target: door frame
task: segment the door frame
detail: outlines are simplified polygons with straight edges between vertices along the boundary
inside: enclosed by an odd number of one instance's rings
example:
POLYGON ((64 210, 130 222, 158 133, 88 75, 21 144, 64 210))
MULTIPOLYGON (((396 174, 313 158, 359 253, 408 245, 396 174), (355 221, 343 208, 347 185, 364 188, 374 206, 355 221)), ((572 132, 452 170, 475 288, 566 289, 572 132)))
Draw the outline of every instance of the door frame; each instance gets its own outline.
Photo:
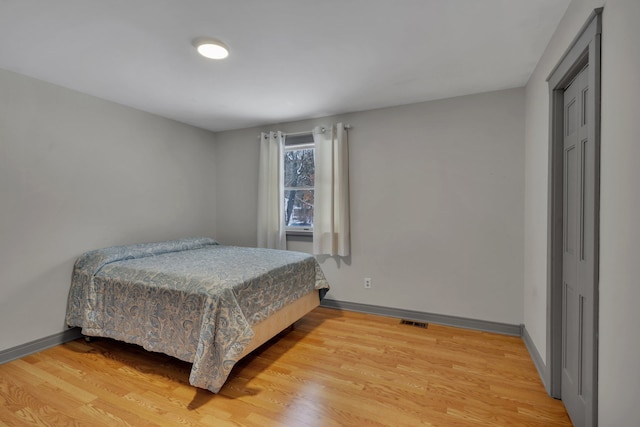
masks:
POLYGON ((546 354, 547 368, 545 385, 550 396, 561 399, 562 347, 562 313, 563 247, 563 169, 564 91, 583 68, 588 65, 588 84, 590 89, 587 98, 589 119, 588 124, 588 138, 594 142, 595 152, 594 237, 594 296, 593 301, 594 325, 593 348, 585 350, 593 356, 593 379, 591 399, 587 402, 588 410, 586 417, 588 426, 597 426, 598 320, 599 237, 600 169, 600 119, 602 7, 593 11, 580 31, 547 79, 549 87, 550 111, 549 160, 547 263, 547 350, 546 354))

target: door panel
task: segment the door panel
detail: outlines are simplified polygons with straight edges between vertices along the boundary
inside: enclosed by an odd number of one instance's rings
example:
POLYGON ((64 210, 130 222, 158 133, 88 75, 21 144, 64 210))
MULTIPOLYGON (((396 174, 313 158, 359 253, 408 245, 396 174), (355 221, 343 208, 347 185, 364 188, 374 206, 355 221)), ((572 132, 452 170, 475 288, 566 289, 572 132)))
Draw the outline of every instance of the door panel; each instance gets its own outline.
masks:
POLYGON ((563 286, 562 361, 561 397, 570 416, 575 425, 584 425, 587 408, 586 403, 589 391, 582 386, 591 382, 590 378, 592 362, 587 350, 593 331, 593 313, 588 308, 593 297, 593 223, 594 183, 595 169, 593 148, 587 134, 588 116, 586 108, 588 91, 587 68, 584 68, 564 92, 564 111, 563 208, 563 286))
POLYGON ((578 164, 576 159, 578 150, 575 144, 565 147, 565 160, 564 164, 565 174, 565 182, 564 189, 565 199, 564 204, 565 208, 564 223, 564 233, 565 237, 564 250, 568 255, 575 255, 575 246, 577 243, 576 234, 578 226, 577 222, 578 218, 576 214, 577 210, 577 185, 576 181, 578 164))

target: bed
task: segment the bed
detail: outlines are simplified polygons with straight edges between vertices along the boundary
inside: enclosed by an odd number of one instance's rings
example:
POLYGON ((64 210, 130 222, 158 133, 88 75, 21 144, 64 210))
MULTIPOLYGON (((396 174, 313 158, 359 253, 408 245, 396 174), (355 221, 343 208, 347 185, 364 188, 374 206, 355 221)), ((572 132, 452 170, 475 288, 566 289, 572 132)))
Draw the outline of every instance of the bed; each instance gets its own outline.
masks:
POLYGON ((67 305, 66 322, 69 327, 81 327, 84 335, 92 337, 106 337, 139 345, 150 351, 161 352, 193 364, 189 384, 218 393, 236 362, 316 307, 329 286, 313 255, 297 252, 221 245, 211 238, 192 238, 163 242, 111 247, 87 252, 76 260, 67 305))

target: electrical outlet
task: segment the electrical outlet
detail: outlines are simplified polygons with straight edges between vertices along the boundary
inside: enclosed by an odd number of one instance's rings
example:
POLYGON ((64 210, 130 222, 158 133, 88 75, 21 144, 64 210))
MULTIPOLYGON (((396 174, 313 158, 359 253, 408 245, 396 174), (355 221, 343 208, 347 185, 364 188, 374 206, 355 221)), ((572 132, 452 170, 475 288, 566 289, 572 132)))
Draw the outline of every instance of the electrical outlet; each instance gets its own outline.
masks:
POLYGON ((364 278, 364 288, 366 289, 370 289, 372 286, 372 279, 370 278, 364 278))

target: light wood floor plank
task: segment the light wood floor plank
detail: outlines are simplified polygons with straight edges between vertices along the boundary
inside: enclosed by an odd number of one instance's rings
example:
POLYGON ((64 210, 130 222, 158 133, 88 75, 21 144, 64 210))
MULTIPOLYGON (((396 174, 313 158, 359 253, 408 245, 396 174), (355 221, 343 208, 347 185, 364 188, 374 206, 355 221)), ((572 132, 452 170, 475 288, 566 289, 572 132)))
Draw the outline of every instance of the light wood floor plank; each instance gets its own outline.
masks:
POLYGON ((400 324, 398 319, 322 308, 318 308, 297 322, 295 329, 287 331, 239 362, 218 395, 188 385, 190 365, 165 355, 147 352, 139 347, 104 339, 87 342, 76 340, 0 366, 0 426, 128 425, 133 426, 310 426, 571 426, 562 402, 548 398, 521 338, 435 325, 424 329, 400 324))

